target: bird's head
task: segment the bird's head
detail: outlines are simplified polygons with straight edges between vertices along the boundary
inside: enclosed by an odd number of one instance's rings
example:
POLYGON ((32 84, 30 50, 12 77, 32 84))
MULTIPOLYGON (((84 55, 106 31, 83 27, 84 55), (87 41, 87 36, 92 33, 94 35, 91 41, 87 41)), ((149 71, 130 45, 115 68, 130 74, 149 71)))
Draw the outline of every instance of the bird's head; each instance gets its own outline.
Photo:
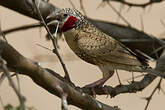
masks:
POLYGON ((84 18, 84 16, 77 10, 75 9, 66 8, 62 9, 49 15, 47 18, 47 19, 51 19, 51 21, 47 24, 50 25, 57 25, 58 22, 59 24, 59 28, 60 32, 65 32, 71 29, 76 28, 80 25, 84 18))

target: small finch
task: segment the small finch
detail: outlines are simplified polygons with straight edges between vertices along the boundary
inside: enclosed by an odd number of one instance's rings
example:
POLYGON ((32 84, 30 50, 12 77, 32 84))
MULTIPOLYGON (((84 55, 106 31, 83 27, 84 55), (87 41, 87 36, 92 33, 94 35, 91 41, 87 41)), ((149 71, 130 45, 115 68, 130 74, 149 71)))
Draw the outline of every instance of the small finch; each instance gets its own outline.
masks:
POLYGON ((104 33, 98 29, 93 25, 77 10, 68 8, 65 8, 60 10, 55 13, 50 14, 47 18, 52 20, 47 24, 52 25, 56 25, 57 21, 59 22, 59 33, 63 33, 65 37, 66 42, 76 55, 86 62, 90 63, 99 67, 103 74, 103 78, 95 82, 85 86, 85 87, 92 88, 99 87, 99 88, 103 87, 103 84, 113 75, 114 71, 118 69, 123 70, 135 72, 143 72, 149 67, 146 60, 139 57, 121 43, 110 36, 104 33))

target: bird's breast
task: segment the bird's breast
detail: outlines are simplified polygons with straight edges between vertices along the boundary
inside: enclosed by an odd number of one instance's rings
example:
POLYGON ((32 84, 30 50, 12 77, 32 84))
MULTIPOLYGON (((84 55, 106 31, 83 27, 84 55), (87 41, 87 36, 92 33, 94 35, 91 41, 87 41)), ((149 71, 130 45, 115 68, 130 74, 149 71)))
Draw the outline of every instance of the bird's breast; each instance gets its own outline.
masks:
POLYGON ((91 41, 92 39, 90 38, 90 34, 89 32, 87 36, 87 34, 83 34, 85 33, 78 30, 71 30, 69 31, 68 31, 64 33, 65 39, 67 43, 74 53, 83 60, 89 63, 94 64, 96 65, 97 63, 96 57, 92 55, 93 56, 91 56, 89 51, 93 49, 97 49, 95 48, 99 46, 95 46, 98 44, 96 43, 91 41))
POLYGON ((69 46, 74 52, 80 50, 78 48, 77 41, 78 35, 78 31, 74 30, 71 30, 64 32, 64 36, 66 41, 69 46))

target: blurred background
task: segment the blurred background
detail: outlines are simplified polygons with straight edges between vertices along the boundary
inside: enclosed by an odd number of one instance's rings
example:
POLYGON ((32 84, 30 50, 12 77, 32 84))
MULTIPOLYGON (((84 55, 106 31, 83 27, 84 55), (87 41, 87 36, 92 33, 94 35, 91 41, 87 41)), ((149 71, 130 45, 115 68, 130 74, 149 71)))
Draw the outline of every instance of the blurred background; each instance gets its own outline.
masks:
MULTIPOLYGON (((54 70, 64 76, 63 70, 57 58, 51 51, 41 48, 35 44, 40 44, 44 46, 49 48, 53 48, 51 42, 45 40, 46 32, 44 28, 39 28, 12 33, 7 35, 7 39, 10 44, 23 55, 27 57, 40 63, 42 67, 49 68, 54 70)), ((164 28, 160 21, 161 20, 165 22, 165 12, 164 14, 165 6, 165 1, 151 6, 146 7, 145 9, 136 7, 129 8, 129 7, 125 5, 121 13, 127 20, 132 26, 139 30, 142 30, 148 34, 153 35, 157 37, 165 37, 165 26, 164 28), (141 24, 141 20, 142 18, 144 27, 141 24)), ((76 56, 73 53, 64 41, 60 40, 59 43, 60 48, 59 51, 63 59, 70 74, 71 80, 77 85, 81 87, 92 82, 93 82, 102 77, 102 74, 98 68, 81 60, 76 56)), ((20 82, 21 92, 26 98, 26 106, 32 106, 38 110, 61 110, 61 100, 35 84, 28 76, 19 75, 20 82)), ((158 82, 156 79, 152 84, 141 92, 134 94, 122 94, 112 98, 104 96, 97 96, 97 99, 104 103, 108 104, 112 106, 118 106, 123 110, 144 110, 146 103, 145 97, 149 96, 154 88, 158 82)), ((100 6, 101 0, 83 0, 84 7, 86 11, 87 17, 103 20, 126 25, 118 16, 112 9, 111 7, 105 4, 100 6)), ((3 7, 0 7, 0 19, 1 25, 3 30, 23 25, 37 22, 36 20, 26 17, 3 7)), ((1 110, 3 105, 5 105, 9 103, 13 105, 18 105, 19 103, 17 97, 12 89, 9 85, 6 78, 2 83, 0 87, 0 97, 2 101, 0 105, 0 110, 1 110)), ((165 95, 160 91, 154 95, 148 108, 148 110, 164 110, 165 95)), ((50 2, 56 6, 61 8, 68 7, 72 8, 72 6, 68 0, 51 0, 50 2)), ((130 79, 132 74, 129 72, 122 71, 118 71, 120 77, 123 84, 128 84, 128 79, 130 79)), ((116 74, 105 84, 114 86, 119 84, 116 74)), ((80 6, 79 0, 72 0, 77 9, 81 11, 80 6)), ((120 10, 121 3, 111 3, 117 10, 120 10)), ((69 106, 69 110, 80 110, 73 106, 69 106)), ((144 3, 149 0, 135 0, 139 3, 144 3)), ((165 83, 163 82, 161 87, 165 87, 165 83)), ((135 75, 139 75, 142 73, 135 73, 135 75)), ((154 62, 149 63, 154 66, 154 62)), ((17 82, 15 77, 12 78, 17 82)), ((131 2, 133 0, 126 0, 131 2)))

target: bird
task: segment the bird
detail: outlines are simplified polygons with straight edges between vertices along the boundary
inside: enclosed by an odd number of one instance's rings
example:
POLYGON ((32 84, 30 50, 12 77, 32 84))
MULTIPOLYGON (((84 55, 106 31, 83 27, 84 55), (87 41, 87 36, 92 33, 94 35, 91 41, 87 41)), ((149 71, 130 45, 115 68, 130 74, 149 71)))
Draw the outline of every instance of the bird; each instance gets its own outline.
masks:
POLYGON ((68 45, 75 54, 83 60, 91 64, 98 66, 101 71, 102 71, 103 77, 100 79, 92 83, 85 86, 87 88, 93 89, 94 88, 103 88, 104 83, 111 77, 113 76, 115 70, 124 70, 132 72, 145 72, 148 67, 149 67, 148 62, 146 59, 139 57, 128 48, 120 42, 112 37, 106 34, 97 28, 90 22, 89 22, 87 18, 81 14, 78 10, 69 8, 64 8, 54 12, 47 16, 47 19, 50 21, 46 24, 57 26, 57 20, 59 24, 58 34, 59 33, 63 33, 66 41, 68 45))

